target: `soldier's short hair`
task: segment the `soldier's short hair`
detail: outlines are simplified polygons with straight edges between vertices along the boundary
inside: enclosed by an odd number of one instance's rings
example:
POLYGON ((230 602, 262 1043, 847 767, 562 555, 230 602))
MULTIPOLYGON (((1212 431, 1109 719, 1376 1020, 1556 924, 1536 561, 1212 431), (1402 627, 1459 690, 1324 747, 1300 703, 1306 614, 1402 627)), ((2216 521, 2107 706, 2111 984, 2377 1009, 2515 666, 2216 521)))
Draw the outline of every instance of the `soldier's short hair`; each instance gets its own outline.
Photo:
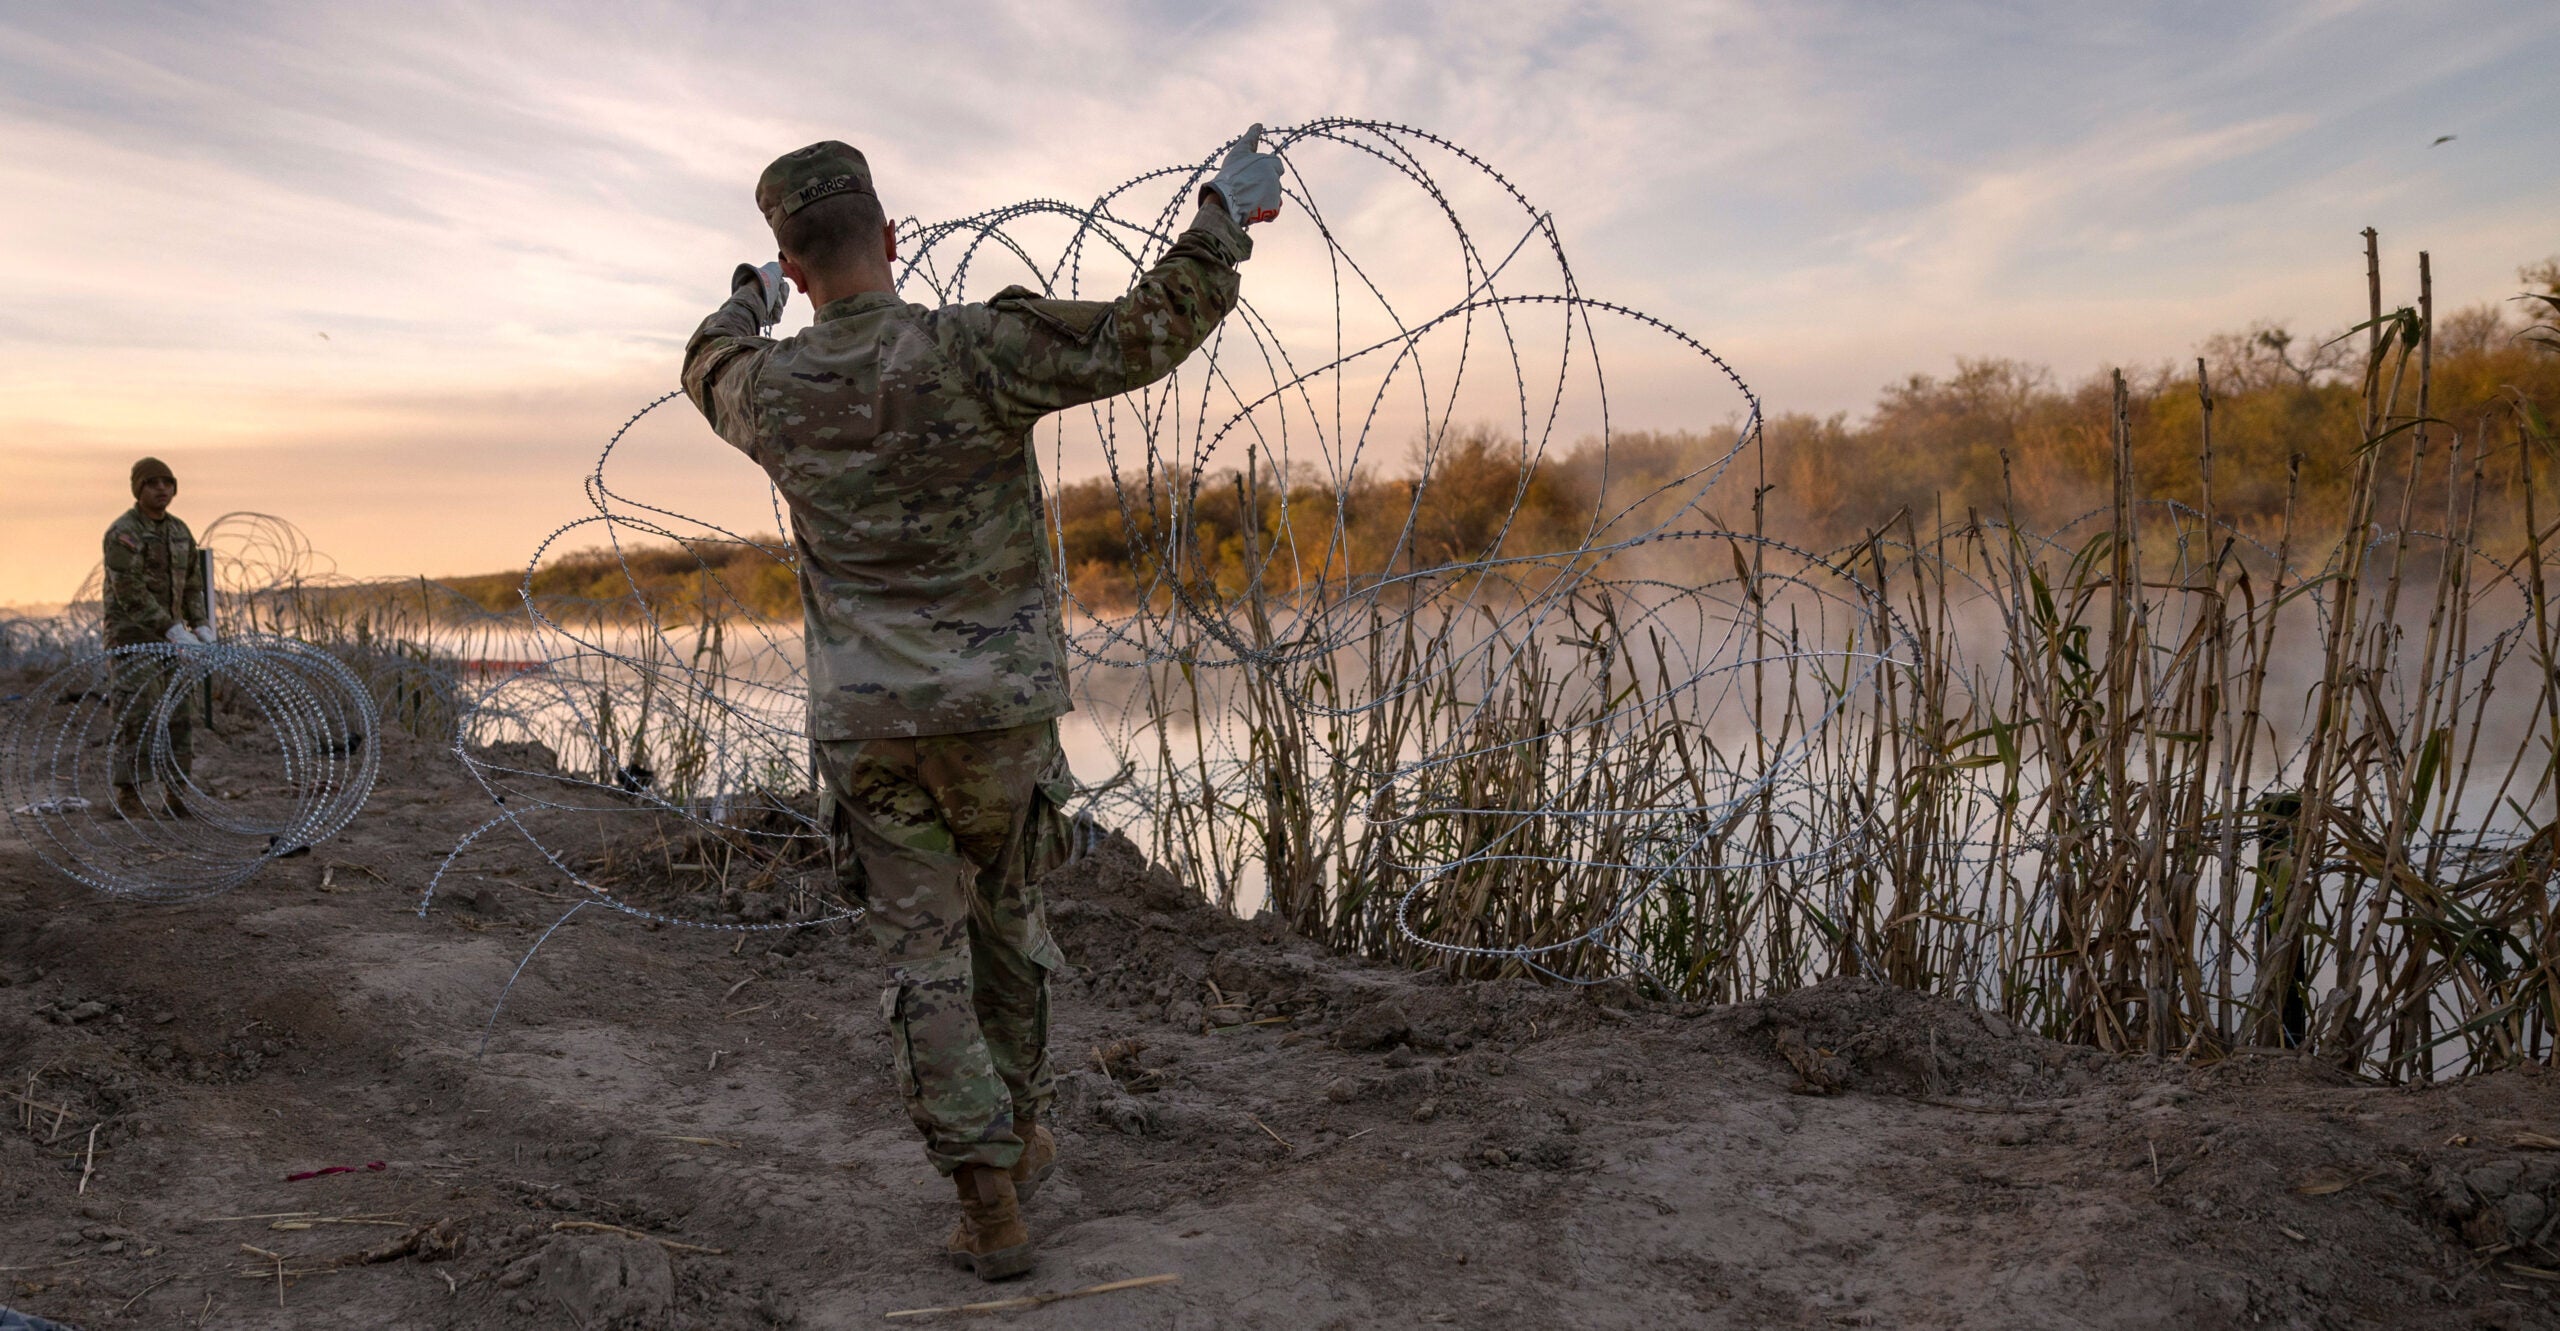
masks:
POLYGON ((885 212, 877 198, 869 193, 847 192, 816 200, 783 218, 776 229, 780 250, 805 268, 828 272, 880 253, 881 237, 886 223, 885 212))

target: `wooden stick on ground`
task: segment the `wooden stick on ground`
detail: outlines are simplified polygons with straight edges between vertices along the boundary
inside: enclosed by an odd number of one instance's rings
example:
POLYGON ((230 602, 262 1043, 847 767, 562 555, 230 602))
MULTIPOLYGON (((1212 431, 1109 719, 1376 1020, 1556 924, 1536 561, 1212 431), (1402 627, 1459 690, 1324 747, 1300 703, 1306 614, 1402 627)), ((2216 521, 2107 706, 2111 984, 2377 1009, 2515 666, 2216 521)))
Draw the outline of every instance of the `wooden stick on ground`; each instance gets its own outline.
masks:
POLYGON ((1263 1131, 1286 1150, 1294 1151, 1294 1146, 1282 1137, 1257 1117, 1248 1112, 1247 1117, 1257 1127, 1263 1131))
MULTIPOLYGON (((13 1091, 0 1091, 0 1095, 5 1095, 29 1108, 28 1112, 39 1109, 54 1112, 57 1116, 66 1115, 71 1111, 66 1107, 37 1100, 13 1091)), ((23 1126, 33 1127, 30 1119, 23 1126)))
POLYGON ((143 1297, 176 1277, 177 1272, 170 1272, 153 1281, 128 1299, 116 1309, 115 1315, 120 1316, 143 1297))
POLYGON ((284 1267, 280 1272, 263 1263, 243 1267, 236 1272, 237 1278, 263 1281, 275 1275, 292 1280, 338 1274, 345 1268, 337 1265, 329 1265, 310 1267, 284 1267))
POLYGON ((242 1242, 239 1247, 245 1252, 268 1259, 273 1262, 277 1291, 278 1305, 280 1309, 285 1306, 286 1274, 283 1256, 279 1253, 261 1248, 242 1242))
POLYGON ((889 1319, 911 1318, 956 1313, 989 1313, 1027 1310, 1058 1302, 1107 1293, 1177 1283, 1181 1277, 1177 1274, 1161 1274, 1103 1283, 1074 1290, 960 1305, 897 1310, 884 1314, 889 1319))
POLYGON ((85 1190, 94 1170, 94 1156, 96 1137, 102 1124, 93 1124, 88 1134, 81 1177, 75 1195, 85 1195, 85 1190))

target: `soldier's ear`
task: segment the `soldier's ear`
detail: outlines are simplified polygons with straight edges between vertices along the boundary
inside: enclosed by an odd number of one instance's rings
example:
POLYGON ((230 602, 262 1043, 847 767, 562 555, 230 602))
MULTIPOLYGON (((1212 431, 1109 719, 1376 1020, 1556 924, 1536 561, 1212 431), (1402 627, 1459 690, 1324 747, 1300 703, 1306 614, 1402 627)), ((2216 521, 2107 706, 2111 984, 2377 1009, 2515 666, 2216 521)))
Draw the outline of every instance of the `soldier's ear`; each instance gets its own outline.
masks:
POLYGON ((897 243, 894 223, 883 223, 883 240, 885 261, 894 263, 897 258, 897 243))

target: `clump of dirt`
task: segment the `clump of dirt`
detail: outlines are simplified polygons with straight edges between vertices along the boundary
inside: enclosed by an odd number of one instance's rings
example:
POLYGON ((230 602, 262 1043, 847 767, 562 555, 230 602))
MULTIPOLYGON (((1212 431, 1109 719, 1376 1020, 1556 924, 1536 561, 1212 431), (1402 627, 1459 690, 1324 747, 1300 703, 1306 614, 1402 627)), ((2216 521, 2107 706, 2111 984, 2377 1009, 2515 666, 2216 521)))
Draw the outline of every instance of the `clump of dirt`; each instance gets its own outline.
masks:
POLYGON ((1044 881, 1053 930, 1074 955, 1096 958, 1082 967, 1076 982, 1105 1007, 1150 1012, 1169 1025, 1216 1030, 1258 1025, 1284 1026, 1292 1036, 1320 1032, 1339 1048, 1355 1052, 1401 1049, 1435 1056, 1461 1052, 1500 1032, 1549 1037, 1625 1021, 1627 1012, 1599 1000, 1636 1001, 1621 989, 1577 990, 1514 980, 1454 984, 1435 972, 1415 972, 1365 965, 1295 936, 1267 916, 1249 922, 1213 908, 1116 831, 1101 835, 1077 861, 1044 881))
POLYGON ((552 776, 560 774, 562 770, 557 754, 550 746, 534 740, 515 740, 470 746, 470 756, 496 770, 492 774, 498 781, 519 775, 552 776))
MULTIPOLYGON (((1963 1006, 1854 980, 1733 1007, 1673 1007, 1617 987, 1464 982, 1341 958, 1272 924, 1222 915, 1116 835, 1044 884, 1069 966, 1053 988, 1061 1166, 1029 1211, 1042 1265, 1016 1293, 1056 1293, 1140 1276, 1180 1276, 1034 1313, 1049 1327, 2522 1327, 2560 1324, 2560 1079, 2529 1070, 2421 1089, 2374 1086, 2286 1057, 2197 1066, 2054 1046, 1963 1006)), ((833 1328, 989 1297, 937 1254, 954 1207, 905 1122, 876 1000, 884 967, 857 926, 739 933, 582 910, 524 959, 582 893, 522 841, 494 833, 454 863, 427 919, 415 894, 488 804, 446 752, 389 737, 375 805, 342 837, 217 900, 156 908, 103 900, 56 878, 20 840, 0 845, 0 1302, 83 1326, 833 1328)), ((619 814, 550 828, 572 863, 705 923, 787 922, 811 891, 619 814)))
POLYGON ((2111 1061, 2097 1051, 2025 1035, 2001 1015, 1866 979, 1849 978, 1766 999, 1724 1007, 1708 1013, 1708 1024, 1775 1054, 1796 1074, 1795 1089, 1820 1095, 1855 1089, 1909 1096, 1992 1096, 2018 1102, 2077 1094, 2093 1087, 2111 1061))

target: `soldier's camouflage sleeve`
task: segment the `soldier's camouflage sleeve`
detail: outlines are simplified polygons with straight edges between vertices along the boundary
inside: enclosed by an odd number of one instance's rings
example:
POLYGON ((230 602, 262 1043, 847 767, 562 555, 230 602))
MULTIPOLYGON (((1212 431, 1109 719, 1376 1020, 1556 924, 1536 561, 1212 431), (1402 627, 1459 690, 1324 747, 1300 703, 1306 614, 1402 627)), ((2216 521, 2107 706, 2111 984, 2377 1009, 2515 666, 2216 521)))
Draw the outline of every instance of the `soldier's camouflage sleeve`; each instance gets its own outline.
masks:
POLYGON ((121 519, 109 528, 104 540, 103 621, 112 630, 122 628, 149 639, 163 636, 176 619, 149 587, 143 557, 143 544, 121 519))
POLYGON ((1140 388, 1165 377, 1202 343, 1238 302, 1240 281, 1236 266, 1251 256, 1251 240, 1223 207, 1201 207, 1189 227, 1124 297, 1111 302, 1045 299, 1023 287, 1008 288, 985 304, 946 307, 933 313, 936 338, 990 401, 1009 428, 1024 428, 1047 413, 1140 388))
POLYGON ((191 530, 182 521, 172 518, 171 522, 186 535, 189 552, 182 578, 182 590, 175 600, 177 609, 191 625, 202 626, 210 623, 209 588, 206 583, 204 549, 194 538, 191 530))
POLYGON ((683 388, 717 434, 761 464, 769 461, 758 453, 760 437, 755 389, 759 373, 775 342, 760 335, 756 309, 747 296, 753 287, 742 287, 700 324, 685 348, 682 375, 683 388))

